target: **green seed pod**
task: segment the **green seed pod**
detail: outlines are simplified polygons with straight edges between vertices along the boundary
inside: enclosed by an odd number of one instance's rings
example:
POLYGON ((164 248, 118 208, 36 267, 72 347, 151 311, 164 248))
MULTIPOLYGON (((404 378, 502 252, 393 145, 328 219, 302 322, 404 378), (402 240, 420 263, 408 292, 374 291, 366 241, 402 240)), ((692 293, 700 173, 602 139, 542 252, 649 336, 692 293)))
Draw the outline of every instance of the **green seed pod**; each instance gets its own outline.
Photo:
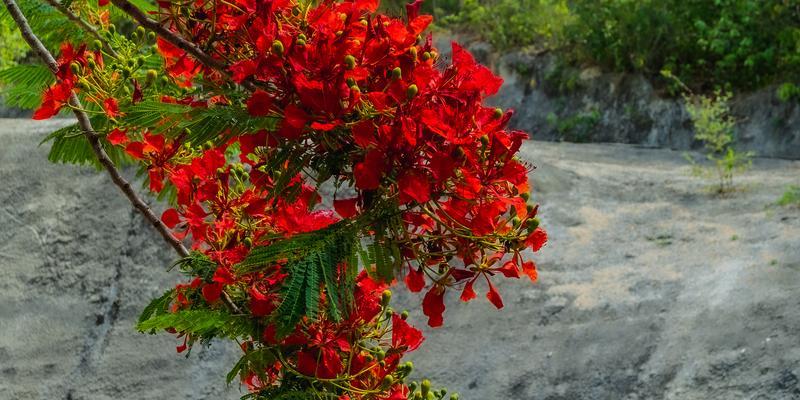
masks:
POLYGON ((271 47, 273 53, 278 56, 282 56, 284 51, 284 46, 282 42, 278 40, 274 40, 271 47))
POLYGON ((354 56, 350 55, 346 55, 344 59, 344 63, 348 70, 353 70, 356 66, 356 60, 354 56))
POLYGON ((136 61, 136 66, 138 67, 142 67, 140 66, 144 65, 145 61, 144 57, 137 57, 135 61, 136 61))
POLYGON ((441 388, 439 391, 441 397, 444 397, 447 393, 447 389, 445 388, 441 388))
POLYGON ((417 86, 418 85, 412 84, 408 87, 407 92, 407 98, 410 100, 414 98, 418 93, 419 90, 417 86))
POLYGON ((401 79, 402 77, 402 69, 399 67, 397 67, 392 70, 392 79, 397 80, 401 79))
POLYGON ((391 300, 392 296, 392 292, 389 290, 384 290, 382 294, 381 300, 381 304, 384 308, 388 305, 391 300))
POLYGON ((499 119, 500 118, 502 117, 504 113, 502 109, 500 108, 496 108, 494 111, 494 117, 499 119))

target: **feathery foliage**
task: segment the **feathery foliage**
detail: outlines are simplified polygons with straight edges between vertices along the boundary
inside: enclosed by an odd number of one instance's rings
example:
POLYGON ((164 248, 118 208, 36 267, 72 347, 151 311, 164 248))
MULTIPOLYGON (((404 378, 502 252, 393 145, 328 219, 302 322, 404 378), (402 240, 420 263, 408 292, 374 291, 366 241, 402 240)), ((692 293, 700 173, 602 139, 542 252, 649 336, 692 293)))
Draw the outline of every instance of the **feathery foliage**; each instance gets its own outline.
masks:
POLYGON ((41 102, 41 94, 44 89, 56 81, 51 72, 45 65, 16 65, 0 71, 0 94, 3 98, 5 105, 17 107, 25 109, 33 109, 39 106, 41 102))
POLYGON ((255 330, 255 323, 245 316, 236 316, 224 311, 201 309, 195 309, 159 314, 155 313, 137 324, 137 329, 141 332, 155 334, 158 330, 173 329, 178 332, 184 332, 190 334, 194 339, 207 340, 214 338, 240 338, 252 336, 255 330))

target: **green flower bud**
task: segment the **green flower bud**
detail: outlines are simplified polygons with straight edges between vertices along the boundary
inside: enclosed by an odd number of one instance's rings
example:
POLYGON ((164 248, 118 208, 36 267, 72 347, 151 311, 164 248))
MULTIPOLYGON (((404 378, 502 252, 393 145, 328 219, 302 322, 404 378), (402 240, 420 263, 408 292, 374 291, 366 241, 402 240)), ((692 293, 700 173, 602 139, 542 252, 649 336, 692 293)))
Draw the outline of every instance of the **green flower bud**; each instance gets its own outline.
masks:
POLYGON ((101 41, 99 40, 94 40, 92 43, 92 48, 95 50, 101 50, 103 47, 103 45, 101 41))
POLYGON ((431 56, 430 52, 424 52, 422 56, 422 60, 425 61, 429 60, 433 56, 431 56))
POLYGON ((147 71, 145 81, 145 85, 148 86, 152 84, 156 79, 158 76, 158 72, 155 70, 151 69, 147 71))
POLYGON ((383 378, 382 382, 382 386, 387 387, 391 386, 394 382, 394 377, 393 379, 392 375, 387 375, 383 378))
POLYGON ((530 214, 534 212, 535 208, 535 206, 528 204, 526 207, 527 213, 530 214))
POLYGON ((537 218, 532 218, 527 221, 527 226, 529 231, 533 231, 538 228, 540 224, 540 220, 537 218))
POLYGON ((214 147, 214 143, 213 142, 209 140, 210 141, 205 142, 203 146, 205 150, 206 149, 212 149, 214 147))
POLYGON ((146 32, 144 27, 140 26, 136 28, 135 35, 139 38, 144 39, 146 35, 146 32))
POLYGON ((488 135, 482 135, 479 140, 483 146, 487 146, 489 144, 490 140, 488 135))
POLYGON ((156 36, 155 32, 150 32, 147 34, 147 38, 149 42, 154 42, 156 40, 156 36))
POLYGON ((296 41, 296 45, 302 47, 306 45, 306 41, 303 39, 298 38, 296 41))
POLYGON ((376 354, 376 358, 380 361, 383 361, 385 358, 386 354, 384 350, 380 349, 379 349, 376 354))
POLYGON ((421 392, 423 395, 427 395, 430 391, 431 387, 431 383, 428 379, 424 379, 421 383, 421 392))
POLYGON ((345 66, 346 66, 348 70, 353 70, 356 66, 356 61, 355 57, 351 55, 347 55, 344 59, 345 66))
POLYGON ((401 319, 405 320, 409 317, 409 313, 408 310, 404 310, 401 314, 401 319))
POLYGON ((114 34, 116 33, 116 28, 114 24, 109 24, 108 28, 107 29, 109 33, 113 35, 114 34))
POLYGON ((530 193, 528 192, 522 192, 524 193, 520 193, 520 197, 527 202, 530 198, 530 193))
POLYGON ((435 394, 433 392, 429 392, 425 397, 425 400, 435 400, 436 398, 435 394))
POLYGON ((382 294, 381 300, 381 304, 384 308, 388 305, 391 300, 392 296, 392 292, 389 290, 384 290, 382 294))
POLYGON ((422 394, 418 392, 417 391, 414 395, 414 400, 422 400, 422 394))
POLYGON ((253 243, 251 238, 250 237, 246 237, 243 241, 243 243, 246 247, 251 248, 253 243))
POLYGON ((278 56, 282 56, 284 51, 284 46, 281 41, 277 40, 274 40, 271 47, 273 53, 278 56))
POLYGON ((504 113, 502 109, 500 108, 496 108, 494 111, 494 117, 499 119, 500 118, 502 117, 504 113))
POLYGON ((514 217, 511 221, 513 226, 516 227, 518 227, 520 225, 521 221, 519 217, 514 217))
POLYGON ((460 396, 456 393, 452 394, 451 393, 450 400, 460 400, 460 396))
POLYGON ((419 90, 417 86, 418 85, 412 84, 407 88, 407 98, 410 100, 414 98, 418 93, 419 90))
POLYGON ((354 78, 350 77, 349 76, 346 80, 346 84, 350 87, 356 86, 356 82, 354 78))
POLYGON ((411 47, 409 50, 410 55, 411 55, 413 60, 416 60, 417 58, 417 54, 418 52, 416 47, 411 47))
POLYGON ((161 85, 168 85, 170 81, 168 77, 164 76, 162 76, 159 80, 161 85))
POLYGON ((298 41, 299 40, 303 40, 303 41, 307 40, 307 36, 305 34, 301 33, 297 36, 298 41))
POLYGON ((402 69, 399 67, 397 67, 392 70, 392 79, 397 80, 401 79, 402 77, 402 69))
POLYGON ((78 63, 74 62, 70 64, 70 70, 75 74, 80 74, 81 71, 80 66, 78 63))

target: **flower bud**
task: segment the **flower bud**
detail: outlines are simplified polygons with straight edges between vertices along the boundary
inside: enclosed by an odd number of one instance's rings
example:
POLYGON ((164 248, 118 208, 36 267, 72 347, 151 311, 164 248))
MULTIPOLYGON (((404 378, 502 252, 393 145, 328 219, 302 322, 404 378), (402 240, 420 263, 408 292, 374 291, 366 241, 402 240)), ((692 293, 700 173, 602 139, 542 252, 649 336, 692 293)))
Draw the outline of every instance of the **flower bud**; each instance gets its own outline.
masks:
POLYGON ((243 241, 243 243, 246 247, 251 248, 253 243, 251 238, 250 237, 246 237, 243 241))
POLYGON ((303 39, 298 38, 296 41, 296 45, 302 47, 306 45, 306 41, 303 39))
POLYGON ((170 81, 169 82, 169 78, 166 76, 162 76, 159 80, 161 85, 168 85, 170 81))
POLYGON ((529 231, 533 231, 538 228, 538 227, 540 224, 540 222, 538 218, 532 218, 527 221, 527 226, 529 231))
POLYGON ((214 143, 213 142, 209 140, 210 141, 206 141, 203 146, 205 150, 212 149, 214 147, 214 143))
POLYGON ((416 60, 417 58, 417 54, 418 52, 416 47, 411 47, 409 50, 410 55, 411 55, 413 60, 416 60))
POLYGON ((387 375, 383 378, 382 382, 382 386, 387 387, 391 386, 394 382, 394 377, 393 379, 392 375, 387 375))
POLYGON ((397 80, 401 79, 402 77, 402 69, 399 67, 397 67, 392 70, 392 79, 397 80))
POLYGON ((435 400, 436 398, 436 397, 433 392, 430 392, 425 396, 425 400, 435 400))
POLYGON ((453 393, 455 394, 451 394, 450 399, 451 400, 460 400, 460 395, 459 397, 458 393, 453 393))
POLYGON ((414 400, 422 400, 422 394, 418 392, 417 391, 414 395, 414 400))
POLYGON ((430 391, 431 387, 431 383, 428 379, 424 379, 421 383, 421 392, 423 396, 427 395, 430 391))
POLYGON ((103 46, 102 42, 99 40, 94 40, 92 43, 92 48, 95 50, 101 50, 103 46))
POLYGON ((527 212, 528 214, 532 214, 534 212, 535 208, 535 206, 528 204, 526 207, 527 212))
POLYGON ((113 35, 114 34, 116 33, 116 28, 114 24, 109 24, 108 28, 107 29, 109 33, 113 35))
POLYGON ((494 117, 498 119, 502 117, 503 115, 504 114, 502 109, 500 108, 496 108, 494 111, 494 117))
POLYGON ((487 146, 489 144, 490 140, 488 135, 482 135, 479 140, 483 146, 487 146))
POLYGON ((385 358, 386 354, 384 350, 380 349, 379 349, 376 354, 376 358, 380 361, 383 361, 385 358))
POLYGON ((152 84, 155 81, 158 76, 158 74, 156 70, 151 69, 147 71, 145 81, 145 85, 148 86, 152 84))
POLYGON ((401 319, 405 320, 409 317, 409 313, 408 310, 404 310, 400 315, 401 319))
POLYGON ((140 26, 136 28, 135 34, 138 38, 143 39, 145 38, 146 34, 145 28, 141 26, 140 26))
POLYGON ((305 34, 301 33, 297 36, 298 41, 299 40, 303 40, 303 41, 307 40, 307 36, 305 34))
POLYGON ((381 300, 381 304, 384 308, 388 305, 391 300, 392 296, 392 292, 389 290, 384 290, 382 294, 381 300))
POLYGON ((156 39, 156 34, 154 32, 150 32, 147 34, 147 38, 149 42, 154 42, 156 39))
POLYGON ((511 221, 513 226, 516 227, 518 227, 520 225, 521 221, 519 217, 514 217, 511 221))
POLYGON ((425 61, 426 61, 432 58, 431 53, 429 52, 424 52, 422 56, 422 60, 425 61))
POLYGON ((530 193, 528 192, 522 192, 524 193, 520 193, 520 195, 519 195, 523 200, 527 202, 530 198, 530 193))
POLYGON ((356 66, 356 60, 354 56, 350 55, 346 55, 344 59, 344 62, 348 70, 353 70, 356 66))
POLYGON ((416 84, 412 84, 408 87, 407 92, 407 98, 410 100, 414 98, 418 93, 419 90, 416 84))
POLYGON ((80 71, 80 66, 78 63, 74 62, 73 61, 70 65, 70 69, 72 73, 76 74, 80 74, 81 70, 80 71))
POLYGON ((274 40, 271 47, 273 53, 278 56, 282 56, 284 51, 284 46, 282 42, 278 40, 274 40))
POLYGON ((350 77, 349 76, 346 80, 346 84, 350 87, 356 86, 357 83, 354 78, 350 77))

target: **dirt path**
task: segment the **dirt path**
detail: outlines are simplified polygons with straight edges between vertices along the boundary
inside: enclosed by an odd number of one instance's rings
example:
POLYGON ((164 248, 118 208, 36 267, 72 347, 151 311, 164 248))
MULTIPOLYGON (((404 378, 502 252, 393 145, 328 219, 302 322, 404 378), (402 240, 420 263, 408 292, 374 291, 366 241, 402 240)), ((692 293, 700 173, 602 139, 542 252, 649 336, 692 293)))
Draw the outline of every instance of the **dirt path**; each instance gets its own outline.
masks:
MULTIPOLYGON (((444 328, 428 332, 426 345, 411 356, 421 373, 461 393, 464 399, 695 399, 722 398, 784 399, 800 397, 800 210, 771 207, 788 183, 800 184, 800 162, 757 160, 754 170, 739 180, 744 189, 730 198, 717 198, 704 192, 704 183, 691 178, 680 153, 615 145, 578 145, 529 142, 523 155, 540 168, 533 176, 551 242, 538 257, 541 283, 505 282, 500 286, 507 308, 497 312, 482 297, 466 306, 450 298, 444 328)), ((225 389, 224 376, 236 353, 221 345, 195 352, 189 360, 174 353, 175 340, 167 335, 149 336, 133 332, 134 319, 147 301, 173 284, 178 277, 164 271, 174 257, 102 176, 89 169, 47 164, 45 149, 34 147, 52 125, 0 119, 0 351, 0 399, 237 399, 238 387, 225 389)), ((397 299, 412 308, 412 319, 422 326, 417 297, 399 290, 397 299)))

